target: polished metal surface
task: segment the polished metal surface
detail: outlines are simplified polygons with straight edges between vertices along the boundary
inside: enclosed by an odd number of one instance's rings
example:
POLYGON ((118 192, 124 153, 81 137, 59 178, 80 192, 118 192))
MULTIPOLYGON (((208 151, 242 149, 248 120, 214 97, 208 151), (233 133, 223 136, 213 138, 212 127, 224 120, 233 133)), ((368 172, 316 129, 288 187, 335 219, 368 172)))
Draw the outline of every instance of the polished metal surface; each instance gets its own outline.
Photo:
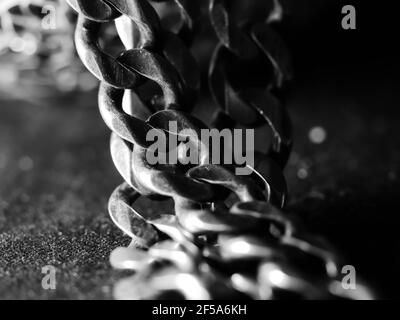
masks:
MULTIPOLYGON (((307 299, 328 298, 370 298, 368 291, 343 292, 338 285, 338 258, 330 248, 326 248, 308 234, 282 210, 287 197, 287 189, 282 170, 287 162, 292 144, 291 124, 281 98, 284 94, 286 81, 292 78, 290 58, 283 41, 274 29, 280 18, 280 4, 274 0, 270 14, 261 21, 248 19, 245 23, 239 23, 231 13, 229 1, 211 0, 204 9, 204 1, 157 1, 179 10, 181 20, 176 31, 168 30, 163 26, 155 9, 148 0, 68 0, 79 15, 75 38, 78 52, 86 67, 101 81, 99 95, 99 108, 104 121, 112 131, 111 150, 113 161, 125 182, 114 191, 109 202, 109 212, 116 225, 132 239, 133 245, 127 248, 117 248, 111 255, 111 264, 116 268, 136 271, 135 275, 120 281, 115 287, 115 299, 144 299, 164 297, 170 295, 191 299, 243 298, 276 299, 294 296, 307 299), (149 144, 144 137, 151 128, 167 132, 168 121, 177 121, 179 128, 189 128, 195 131, 208 126, 189 114, 194 106, 200 85, 200 72, 187 45, 194 41, 195 30, 208 19, 218 40, 209 65, 209 88, 218 107, 209 126, 233 129, 237 125, 248 127, 268 127, 273 137, 272 142, 260 153, 250 176, 236 176, 232 171, 232 166, 201 164, 196 166, 170 165, 149 165, 145 156, 149 144), (173 199, 175 215, 160 213, 156 218, 135 210, 135 203, 142 195, 157 200, 168 198, 173 199), (125 49, 115 57, 106 52, 100 45, 102 24, 116 23, 118 32, 125 49), (123 97, 129 90, 135 92, 150 114, 145 119, 136 105, 129 105, 129 113, 123 106, 123 97), (232 206, 227 199, 233 195, 237 201, 232 206), (142 90, 148 84, 157 90, 142 90)), ((208 159, 207 150, 202 149, 201 159, 208 159)))

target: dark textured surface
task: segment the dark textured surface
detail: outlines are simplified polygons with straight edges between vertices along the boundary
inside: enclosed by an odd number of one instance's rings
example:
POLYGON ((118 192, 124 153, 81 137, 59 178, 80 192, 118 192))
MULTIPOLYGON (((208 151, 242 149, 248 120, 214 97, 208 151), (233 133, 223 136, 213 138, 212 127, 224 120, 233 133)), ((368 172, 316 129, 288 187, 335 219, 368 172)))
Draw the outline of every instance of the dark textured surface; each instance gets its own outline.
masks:
MULTIPOLYGON (((380 297, 398 297, 399 241, 399 163, 400 157, 398 128, 400 117, 398 110, 400 99, 398 75, 397 54, 387 43, 392 38, 373 26, 349 35, 338 32, 338 11, 335 7, 336 14, 327 17, 311 18, 307 16, 308 25, 300 19, 304 27, 288 34, 289 43, 294 53, 297 73, 296 81, 288 101, 289 111, 294 123, 295 147, 286 173, 290 191, 290 210, 304 221, 310 231, 328 238, 344 255, 346 263, 354 264, 359 274, 378 290, 380 297), (312 144, 307 135, 313 126, 321 126, 327 131, 327 138, 323 144, 312 144), (299 169, 304 169, 302 179, 298 174, 299 169)), ((112 284, 119 275, 109 267, 108 255, 116 246, 129 244, 129 240, 111 223, 106 208, 109 195, 121 181, 110 159, 108 146, 109 132, 101 120, 96 107, 96 93, 84 95, 74 94, 67 97, 55 97, 41 101, 17 101, 0 94, 0 299, 46 298, 75 299, 111 298, 112 284), (44 291, 41 286, 41 268, 49 264, 57 267, 57 290, 44 291)), ((23 88, 17 88, 13 96, 29 96, 23 88)), ((159 210, 154 206, 143 210, 159 210)))
MULTIPOLYGON (((111 284, 118 275, 109 268, 108 259, 110 251, 117 246, 129 242, 112 223, 106 213, 106 202, 113 188, 121 181, 113 167, 108 150, 108 131, 102 122, 95 106, 95 97, 85 96, 75 101, 44 104, 37 106, 27 102, 1 101, 0 136, 1 176, 0 237, 0 298, 110 298, 111 284), (49 264, 57 267, 57 291, 46 291, 41 288, 41 268, 49 264), (26 164, 26 157, 32 158, 32 167, 26 164)), ((395 106, 398 100, 392 88, 369 91, 361 87, 350 95, 336 86, 311 83, 295 89, 288 103, 295 127, 295 149, 286 172, 290 189, 292 211, 301 217, 311 231, 327 236, 345 255, 346 262, 353 263, 363 276, 379 286, 388 294, 393 294, 395 272, 400 267, 398 258, 399 244, 396 234, 399 227, 396 206, 398 191, 399 137, 396 133, 400 118, 390 105, 395 106), (322 145, 312 144, 308 138, 309 129, 317 124, 327 130, 327 139, 322 145), (301 179, 296 175, 301 168, 307 168, 308 177, 301 179), (373 112, 367 106, 376 106, 373 112)))

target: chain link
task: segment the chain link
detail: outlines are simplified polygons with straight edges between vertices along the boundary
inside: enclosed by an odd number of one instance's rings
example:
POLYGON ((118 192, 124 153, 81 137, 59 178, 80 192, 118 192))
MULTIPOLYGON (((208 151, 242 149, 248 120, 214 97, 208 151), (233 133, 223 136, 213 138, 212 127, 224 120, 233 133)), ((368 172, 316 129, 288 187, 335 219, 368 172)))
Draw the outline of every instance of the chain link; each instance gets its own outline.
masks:
POLYGON ((322 241, 306 233, 299 223, 282 211, 287 197, 286 183, 282 171, 288 159, 292 144, 291 126, 287 111, 282 105, 286 82, 292 78, 290 59, 286 46, 274 28, 282 16, 282 8, 278 1, 271 2, 271 11, 262 19, 240 19, 232 13, 233 1, 210 0, 206 9, 203 1, 174 0, 166 1, 128 0, 67 0, 79 14, 75 37, 77 50, 85 66, 101 81, 99 93, 99 110, 106 124, 113 131, 110 142, 113 161, 125 182, 114 191, 109 201, 109 210, 112 220, 121 230, 132 238, 132 244, 127 248, 118 248, 111 253, 110 261, 114 268, 136 271, 134 275, 117 283, 114 292, 116 299, 143 299, 178 296, 188 299, 248 298, 254 299, 303 298, 309 299, 326 298, 371 298, 369 291, 358 283, 358 291, 346 291, 342 289, 338 270, 340 262, 333 250, 322 241), (209 89, 218 107, 210 123, 212 128, 267 127, 272 132, 272 141, 264 151, 256 153, 256 162, 250 176, 235 176, 232 166, 208 164, 208 149, 202 149, 198 166, 169 165, 149 165, 145 156, 150 144, 146 139, 146 133, 153 129, 167 132, 169 121, 176 121, 179 129, 199 130, 208 127, 191 114, 200 88, 200 70, 188 47, 195 39, 196 32, 208 20, 216 36, 217 42, 209 64, 209 89), (103 26, 115 22, 119 37, 125 48, 116 56, 109 54, 101 43, 103 26), (178 10, 180 19, 174 26, 174 30, 164 27, 153 5, 163 5, 172 10, 178 10), (156 213, 150 209, 153 201, 167 201, 173 199, 174 213, 156 213), (135 208, 138 200, 145 202, 149 210, 140 211, 135 208), (237 200, 233 205, 229 200, 233 194, 237 200))

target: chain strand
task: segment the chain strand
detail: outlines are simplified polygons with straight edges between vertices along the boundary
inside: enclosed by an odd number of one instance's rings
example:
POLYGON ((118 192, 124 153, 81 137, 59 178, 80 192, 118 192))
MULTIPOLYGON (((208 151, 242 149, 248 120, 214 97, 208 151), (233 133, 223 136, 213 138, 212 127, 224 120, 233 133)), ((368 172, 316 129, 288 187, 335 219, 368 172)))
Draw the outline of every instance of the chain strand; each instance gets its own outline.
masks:
POLYGON ((369 290, 359 284, 357 292, 342 290, 338 272, 339 260, 330 247, 305 232, 298 222, 280 210, 284 206, 287 196, 286 184, 282 171, 288 159, 292 144, 291 124, 281 99, 287 81, 291 79, 290 57, 282 39, 274 29, 282 14, 282 6, 276 1, 271 2, 271 11, 262 19, 240 21, 232 13, 230 1, 210 0, 206 11, 201 5, 203 1, 152 1, 179 11, 180 20, 172 31, 165 28, 152 4, 146 0, 67 0, 79 14, 75 38, 78 52, 85 66, 101 81, 99 93, 99 109, 106 124, 113 131, 110 143, 113 161, 125 182, 114 190, 109 201, 109 210, 112 220, 121 230, 132 238, 132 244, 127 248, 118 248, 111 253, 110 261, 115 268, 133 270, 136 274, 117 283, 114 293, 116 299, 145 299, 177 296, 187 299, 245 298, 257 299, 300 298, 312 299, 321 298, 371 298, 369 290), (207 126, 190 113, 194 106, 200 87, 200 71, 187 45, 195 41, 195 31, 208 19, 218 41, 209 65, 209 89, 218 107, 209 126, 217 129, 241 127, 269 127, 273 141, 264 152, 258 152, 250 176, 235 176, 232 166, 209 164, 209 149, 201 148, 198 166, 168 165, 150 165, 146 159, 146 152, 150 145, 145 136, 152 129, 168 132, 168 122, 176 121, 179 129, 190 129, 196 132, 207 126), (126 48, 115 57, 107 52, 101 44, 103 26, 115 23, 119 37, 126 48), (173 214, 153 213, 152 201, 172 199, 174 206, 173 214), (139 211, 135 209, 137 201, 145 201, 150 210, 139 211), (230 206, 228 199, 231 194, 235 195, 237 202, 230 206))

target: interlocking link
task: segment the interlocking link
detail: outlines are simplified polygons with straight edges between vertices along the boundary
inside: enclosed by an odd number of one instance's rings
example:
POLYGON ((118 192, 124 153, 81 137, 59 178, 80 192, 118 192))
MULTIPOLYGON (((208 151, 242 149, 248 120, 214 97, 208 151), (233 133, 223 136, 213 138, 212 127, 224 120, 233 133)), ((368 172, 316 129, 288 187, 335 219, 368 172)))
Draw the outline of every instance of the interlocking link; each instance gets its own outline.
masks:
MULTIPOLYGON (((75 37, 78 52, 85 66, 101 81, 99 93, 99 109, 106 124, 113 131, 110 142, 113 161, 125 182, 115 189, 109 201, 109 212, 114 223, 133 240, 129 248, 118 248, 112 252, 110 260, 113 267, 135 271, 134 275, 117 283, 114 292, 116 299, 142 299, 178 296, 187 299, 244 298, 260 299, 295 298, 371 298, 369 291, 360 284, 357 291, 344 291, 340 285, 339 272, 340 261, 332 249, 321 241, 310 236, 292 216, 282 211, 287 198, 287 187, 282 171, 288 159, 292 144, 291 123, 281 97, 292 74, 289 53, 273 26, 281 19, 282 7, 278 1, 271 1, 271 11, 262 21, 248 17, 241 22, 231 13, 236 1, 211 0, 207 1, 171 0, 149 2, 145 0, 67 0, 79 14, 75 37), (150 146, 145 136, 151 130, 169 133, 168 122, 176 121, 178 129, 190 129, 198 132, 208 126, 190 114, 200 89, 200 71, 187 45, 193 42, 196 29, 208 20, 217 40, 209 65, 209 87, 217 107, 210 124, 213 128, 268 127, 273 141, 257 154, 249 176, 239 176, 234 173, 237 165, 209 164, 210 151, 195 136, 185 136, 199 148, 199 165, 165 164, 153 165, 147 162, 146 153, 150 146), (124 49, 116 56, 107 53, 101 44, 103 26, 114 23, 124 49), (181 13, 174 29, 167 29, 154 8, 155 4, 181 13), (172 201, 171 213, 165 203, 165 212, 150 211, 153 201, 172 201), (146 202, 147 210, 138 210, 136 204, 138 200, 146 202)), ((185 152, 178 152, 179 160, 185 160, 185 152)))

